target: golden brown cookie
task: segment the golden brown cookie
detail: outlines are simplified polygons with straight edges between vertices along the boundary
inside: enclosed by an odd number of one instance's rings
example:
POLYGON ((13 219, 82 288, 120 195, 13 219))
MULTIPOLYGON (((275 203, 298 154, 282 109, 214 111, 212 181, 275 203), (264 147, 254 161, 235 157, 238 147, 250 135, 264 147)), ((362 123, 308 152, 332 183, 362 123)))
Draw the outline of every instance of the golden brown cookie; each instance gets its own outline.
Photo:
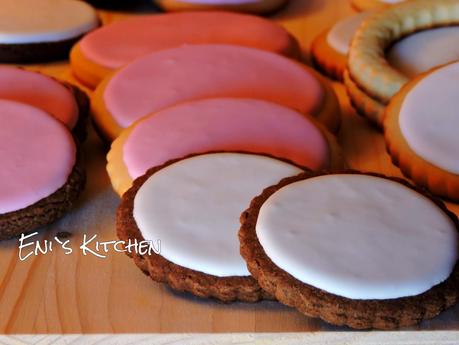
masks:
POLYGON ((459 66, 456 62, 436 69, 419 76, 408 83, 393 97, 387 108, 384 123, 384 133, 387 149, 394 163, 399 166, 404 175, 412 179, 415 183, 428 189, 433 193, 445 198, 459 201, 459 172, 457 147, 459 148, 457 130, 458 126, 457 113, 457 95, 455 78, 459 78, 459 66))

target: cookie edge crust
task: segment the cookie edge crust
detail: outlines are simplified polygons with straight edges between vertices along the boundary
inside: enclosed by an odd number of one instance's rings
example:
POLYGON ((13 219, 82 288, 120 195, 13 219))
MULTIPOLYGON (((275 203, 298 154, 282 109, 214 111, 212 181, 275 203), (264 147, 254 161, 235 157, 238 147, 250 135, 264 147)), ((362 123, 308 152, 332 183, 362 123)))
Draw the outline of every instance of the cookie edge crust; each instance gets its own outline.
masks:
MULTIPOLYGON (((266 188, 263 193, 253 199, 248 209, 241 214, 241 227, 239 233, 241 255, 247 263, 249 271, 263 289, 274 296, 282 303, 295 308, 305 315, 318 318, 335 325, 345 325, 357 329, 392 329, 415 325, 424 320, 433 318, 446 309, 457 303, 459 299, 459 263, 457 262, 450 276, 446 280, 420 295, 387 300, 353 300, 332 294, 301 282, 275 265, 266 254, 256 235, 256 223, 261 206, 270 196, 283 187, 295 182, 319 176, 331 174, 326 172, 322 173, 305 172, 299 175, 283 179, 279 184, 266 188)), ((366 173, 350 170, 332 173, 367 175, 384 178, 401 184, 420 193, 435 203, 453 222, 459 232, 459 222, 457 216, 448 210, 443 202, 433 197, 425 191, 413 186, 404 179, 389 177, 375 173, 366 173)))
POLYGON ((77 160, 65 184, 49 196, 40 200, 33 204, 22 209, 2 214, 0 214, 0 240, 7 240, 19 236, 20 234, 30 232, 39 227, 50 224, 54 222, 63 216, 72 209, 84 189, 86 182, 86 174, 77 151, 77 160))
MULTIPOLYGON (((137 266, 154 281, 166 284, 175 290, 190 293, 201 298, 212 298, 225 303, 240 301, 241 302, 256 302, 266 299, 272 301, 273 297, 262 289, 253 277, 247 276, 218 277, 191 269, 175 264, 158 254, 145 255, 125 252, 128 256, 132 258, 137 266)), ((307 169, 290 161, 265 154, 257 154, 241 151, 211 151, 204 153, 188 155, 182 158, 170 160, 162 165, 151 168, 143 175, 135 180, 131 188, 123 194, 121 203, 116 211, 116 232, 119 239, 126 242, 130 239, 140 241, 145 241, 133 217, 133 209, 135 196, 143 184, 155 173, 175 163, 189 158, 216 153, 237 153, 268 157, 288 163, 304 170, 307 169)))
POLYGON ((409 145, 404 137, 400 127, 399 120, 400 111, 405 98, 412 89, 421 81, 426 77, 437 70, 445 66, 445 65, 433 69, 416 77, 409 82, 394 96, 386 109, 384 123, 384 138, 387 152, 390 156, 393 163, 398 166, 404 175, 412 180, 418 185, 427 189, 432 193, 441 197, 457 202, 459 201, 459 175, 447 171, 434 165, 418 155, 409 145))

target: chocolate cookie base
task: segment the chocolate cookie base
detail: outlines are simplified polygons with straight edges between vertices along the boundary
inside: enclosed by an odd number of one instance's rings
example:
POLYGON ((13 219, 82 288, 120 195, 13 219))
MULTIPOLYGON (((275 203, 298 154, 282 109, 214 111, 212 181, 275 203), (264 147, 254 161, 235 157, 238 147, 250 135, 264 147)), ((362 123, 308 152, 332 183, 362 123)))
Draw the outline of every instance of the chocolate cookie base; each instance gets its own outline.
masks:
POLYGON ((30 232, 38 227, 52 223, 61 217, 72 208, 85 185, 85 174, 83 168, 77 163, 74 167, 66 183, 58 190, 49 196, 23 209, 3 214, 0 214, 0 240, 9 239, 18 236, 22 233, 30 232))
MULTIPOLYGON (((176 290, 189 292, 199 297, 213 298, 223 302, 231 302, 235 301, 250 302, 255 302, 264 299, 272 299, 272 296, 265 292, 251 276, 247 276, 219 277, 196 271, 173 263, 158 254, 144 255, 136 254, 128 255, 131 256, 138 267, 155 281, 168 284, 172 288, 176 290)), ((116 222, 117 235, 121 240, 126 241, 130 240, 144 241, 142 234, 138 228, 133 216, 133 207, 134 199, 139 189, 147 180, 151 176, 160 170, 182 159, 174 159, 160 166, 149 169, 146 174, 135 180, 132 187, 123 195, 121 203, 117 211, 116 222)), ((197 155, 191 155, 184 158, 196 156, 197 155)))
MULTIPOLYGON (((266 188, 262 194, 252 200, 250 207, 241 216, 241 227, 239 233, 239 237, 241 245, 241 254, 248 264, 249 270, 261 287, 274 296, 282 303, 295 308, 307 316, 320 318, 332 324, 339 325, 345 325, 358 329, 374 328, 379 329, 392 329, 415 325, 426 319, 432 318, 459 301, 459 264, 457 263, 448 279, 420 295, 387 300, 354 300, 332 294, 304 283, 295 278, 275 265, 266 254, 256 235, 256 223, 261 206, 271 195, 283 187, 295 182, 322 175, 328 173, 304 173, 297 176, 284 179, 279 184, 266 188)), ((447 209, 443 202, 420 189, 413 186, 403 179, 391 178, 382 175, 369 173, 364 175, 368 175, 386 178, 402 184, 422 194, 432 200, 454 223, 459 231, 459 223, 457 217, 447 209)), ((364 174, 356 171, 346 171, 341 173, 364 174)))
POLYGON ((72 132, 79 142, 81 143, 85 141, 87 136, 87 129, 89 114, 90 103, 87 94, 80 89, 78 87, 67 82, 60 82, 71 91, 76 101, 78 109, 78 118, 76 123, 72 131, 72 132))
POLYGON ((61 41, 51 42, 26 43, 22 44, 14 44, 0 43, 0 63, 20 63, 24 64, 31 63, 47 62, 68 59, 69 52, 71 48, 82 36, 80 36, 61 41))

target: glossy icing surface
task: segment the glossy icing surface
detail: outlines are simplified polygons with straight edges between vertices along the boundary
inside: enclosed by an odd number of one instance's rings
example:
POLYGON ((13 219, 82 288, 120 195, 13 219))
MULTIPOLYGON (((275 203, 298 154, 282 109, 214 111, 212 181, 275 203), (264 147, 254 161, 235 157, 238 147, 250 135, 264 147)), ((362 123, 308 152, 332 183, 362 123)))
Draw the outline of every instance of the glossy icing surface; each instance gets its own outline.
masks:
POLYGON ((458 111, 459 107, 458 87, 459 75, 459 63, 453 63, 437 70, 420 80, 408 93, 403 101, 400 111, 399 118, 400 129, 409 146, 416 154, 434 165, 451 173, 459 175, 459 137, 458 133, 459 123, 458 111))
POLYGON ((187 44, 201 44, 222 43, 246 46, 279 53, 285 53, 291 49, 292 40, 287 31, 278 25, 259 17, 226 12, 183 12, 135 17, 104 26, 85 36, 80 43, 80 49, 87 58, 103 66, 110 68, 118 68, 137 58, 153 52, 177 47, 187 44))
POLYGON ((256 227, 257 236, 267 255, 276 265, 302 282, 336 295, 352 299, 390 299, 418 295, 447 279, 453 269, 458 257, 458 240, 457 231, 451 219, 431 201, 420 194, 398 183, 384 179, 365 175, 338 175, 320 176, 290 184, 273 194, 261 207, 256 227))
POLYGON ((78 107, 75 99, 70 90, 55 80, 47 76, 38 73, 27 71, 22 69, 4 66, 0 66, 0 98, 28 104, 41 109, 50 114, 63 123, 71 130, 76 123, 78 118, 78 107))
POLYGON ((126 127, 143 116, 176 104, 197 99, 217 97, 242 97, 267 100, 284 105, 308 114, 315 114, 320 108, 324 98, 322 85, 307 69, 297 63, 276 54, 250 48, 227 45, 190 45, 154 53, 136 60, 125 67, 113 76, 104 89, 103 98, 107 109, 121 127, 126 127))
POLYGON ((459 59, 459 26, 446 27, 426 30, 408 36, 397 43, 390 49, 387 56, 390 64, 409 77, 413 77, 430 69, 441 65, 455 61, 459 59))
POLYGON ((20 44, 59 41, 77 37, 99 25, 95 10, 89 5, 83 1, 71 0, 2 0, 0 8, 0 43, 13 44, 20 44))
POLYGON ((318 128, 304 116, 290 109, 265 101, 245 99, 226 99, 222 98, 197 101, 176 106, 152 115, 136 125, 125 142, 123 149, 123 159, 130 175, 134 179, 144 174, 148 168, 160 165, 171 159, 179 158, 194 153, 202 153, 212 151, 244 151, 269 154, 278 157, 285 158, 314 170, 329 167, 329 151, 327 142, 318 128))
POLYGON ((58 121, 40 109, 21 103, 5 100, 0 100, 0 160, 2 164, 0 170, 0 214, 16 211, 31 205, 55 192, 66 183, 75 163, 76 153, 76 147, 69 131, 58 121))
POLYGON ((330 46, 343 55, 347 55, 350 45, 352 39, 354 35, 358 28, 364 20, 372 14, 372 11, 367 11, 345 18, 334 25, 330 30, 327 35, 327 41, 330 46))
POLYGON ((298 168, 278 160, 262 156, 232 153, 219 153, 198 156, 182 160, 162 169, 153 175, 144 183, 135 196, 133 215, 139 229, 146 240, 161 241, 161 256, 178 265, 198 271, 220 277, 249 275, 246 265, 239 253, 238 231, 240 214, 249 204, 251 199, 265 188, 283 178, 301 172, 298 168))

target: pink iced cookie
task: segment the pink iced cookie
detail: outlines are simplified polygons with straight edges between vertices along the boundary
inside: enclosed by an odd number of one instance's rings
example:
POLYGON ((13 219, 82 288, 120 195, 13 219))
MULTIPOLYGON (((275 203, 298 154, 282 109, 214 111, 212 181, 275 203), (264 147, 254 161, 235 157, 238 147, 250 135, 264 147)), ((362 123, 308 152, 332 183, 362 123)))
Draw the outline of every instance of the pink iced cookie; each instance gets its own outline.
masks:
MULTIPOLYGON (((123 68, 99 85, 92 99, 92 107, 97 125, 108 138, 115 139, 124 128, 146 115, 183 102, 212 97, 240 97, 266 100, 286 106, 306 114, 310 114, 319 118, 339 117, 338 113, 326 114, 331 108, 326 105, 330 100, 322 83, 310 69, 284 57, 257 49, 228 45, 195 45, 171 49, 151 54, 136 60, 123 68)), ((337 121, 333 119, 331 127, 335 127, 337 121)))
POLYGON ((316 170, 331 167, 334 158, 326 132, 318 128, 314 120, 288 108, 266 101, 249 99, 218 98, 191 102, 178 105, 150 115, 130 127, 112 144, 112 148, 108 155, 108 171, 115 189, 121 195, 131 184, 134 179, 144 174, 149 168, 160 165, 169 160, 186 156, 193 153, 200 153, 212 151, 243 151, 269 154, 273 156, 290 160, 298 164, 316 170))
POLYGON ((78 105, 71 91, 57 81, 47 76, 34 72, 12 67, 0 66, 0 99, 6 99, 28 104, 38 108, 50 114, 63 123, 70 129, 74 127, 78 119, 78 105))
POLYGON ((247 15, 223 12, 193 12, 189 13, 164 14, 133 17, 104 26, 86 35, 79 44, 79 49, 86 59, 100 66, 112 69, 118 68, 140 57, 153 52, 177 47, 186 44, 201 44, 224 43, 252 47, 291 56, 298 54, 297 42, 281 26, 262 18, 247 15))
POLYGON ((75 164, 76 156, 76 147, 70 132, 60 122, 41 110, 32 106, 8 100, 0 100, 0 215, 25 208, 31 205, 55 192, 65 184, 75 164))

